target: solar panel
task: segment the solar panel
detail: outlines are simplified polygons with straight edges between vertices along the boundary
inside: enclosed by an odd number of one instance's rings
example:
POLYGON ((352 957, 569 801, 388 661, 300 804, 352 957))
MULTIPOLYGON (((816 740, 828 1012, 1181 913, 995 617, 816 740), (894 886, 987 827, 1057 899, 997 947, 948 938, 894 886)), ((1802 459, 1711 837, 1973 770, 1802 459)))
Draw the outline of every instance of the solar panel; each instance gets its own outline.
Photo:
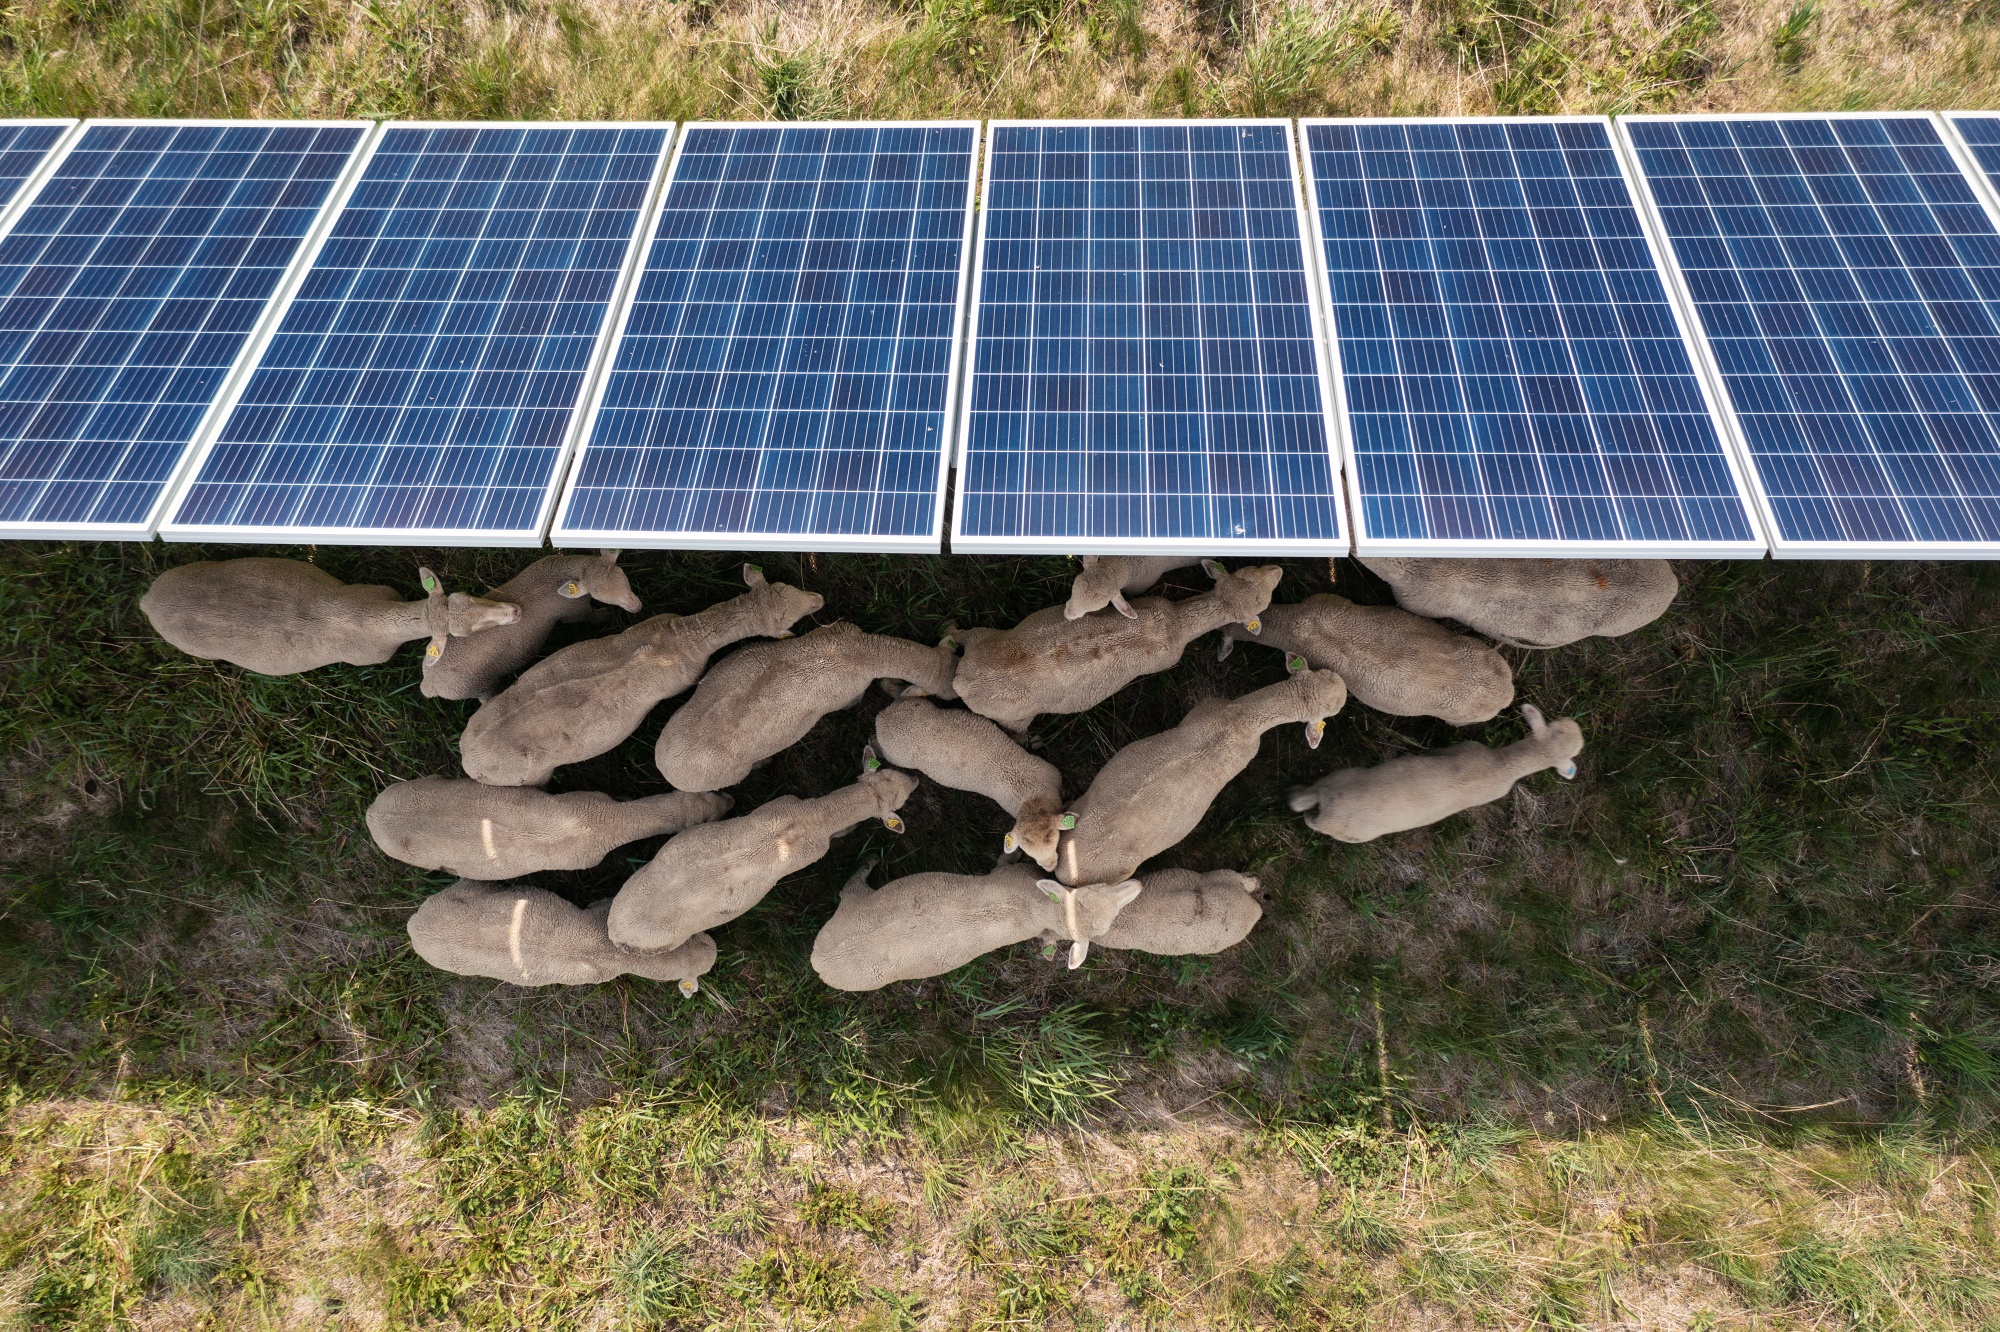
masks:
POLYGON ((560 545, 936 552, 940 549, 947 440, 969 239, 976 122, 863 125, 690 125, 682 135, 634 294, 626 308, 552 537, 560 545))
POLYGON ((964 410, 952 548, 961 551, 1333 554, 1346 552, 1333 447, 1332 394, 1305 252, 1305 225, 1289 121, 994 123, 989 134, 977 272, 970 384, 964 410))
POLYGON ((1357 548, 1362 555, 1529 556, 1755 555, 1765 550, 1738 475, 1604 117, 1303 121, 1317 242, 1338 350, 1357 548))
POLYGON ((22 537, 147 537, 172 480, 249 339, 372 126, 362 123, 165 121, 91 121, 72 138, 0 239, 0 535, 22 537))
POLYGON ((247 378, 161 531, 169 540, 293 540, 539 546, 581 412, 669 142, 672 125, 518 125, 398 124, 384 129, 247 378))
POLYGON ((0 120, 0 217, 4 217, 22 189, 49 159, 52 152, 76 124, 76 120, 0 120))
POLYGON ((1982 556, 2000 551, 2000 235, 1994 220, 1929 114, 1870 113, 1691 117, 1633 117, 1620 120, 1726 395, 1730 418, 1747 456, 1778 555, 1850 557, 1982 556))

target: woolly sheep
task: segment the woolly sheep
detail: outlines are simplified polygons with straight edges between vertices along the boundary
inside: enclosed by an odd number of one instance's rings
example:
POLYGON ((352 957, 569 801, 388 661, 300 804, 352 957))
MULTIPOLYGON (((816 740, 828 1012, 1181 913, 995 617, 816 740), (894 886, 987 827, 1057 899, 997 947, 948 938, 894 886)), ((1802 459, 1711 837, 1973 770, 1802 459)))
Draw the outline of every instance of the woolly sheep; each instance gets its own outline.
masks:
POLYGON ((1259 880, 1228 869, 1199 873, 1183 869, 1168 869, 1144 875, 1142 893, 1094 941, 1099 948, 1128 949, 1166 956, 1219 953, 1242 941, 1262 917, 1259 880))
POLYGON ((629 878, 614 898, 608 922, 611 939, 624 947, 646 949, 675 948, 694 933, 724 924, 754 907, 782 877, 818 861, 827 853, 831 840, 869 818, 880 818, 893 831, 902 832, 904 823, 895 814, 917 786, 914 776, 887 769, 865 772, 856 783, 814 800, 784 795, 741 817, 698 826, 673 837, 650 863, 629 878))
POLYGON ((428 777, 392 785, 379 794, 367 811, 366 824, 380 850, 399 861, 476 880, 506 880, 541 871, 586 869, 599 863, 612 849, 647 837, 676 832, 720 817, 734 802, 726 795, 674 792, 621 802, 597 791, 552 795, 535 788, 494 787, 468 780, 428 777))
POLYGON ((520 606, 522 615, 516 623, 445 644, 441 653, 425 660, 421 689, 424 695, 455 700, 489 698, 535 657, 555 625, 587 618, 593 599, 636 614, 642 603, 632 590, 625 572, 616 565, 618 551, 606 550, 595 556, 557 554, 540 559, 488 594, 495 600, 520 606))
POLYGON ((714 651, 747 637, 789 637, 791 623, 822 608, 823 597, 785 584, 769 584, 754 566, 743 567, 748 593, 689 616, 658 615, 615 635, 570 645, 526 670, 514 684, 478 708, 461 737, 461 763, 468 777, 495 786, 540 786, 558 766, 583 761, 613 749, 638 728, 654 705, 689 688, 699 679, 714 651))
POLYGON ((695 934, 673 950, 642 952, 617 948, 607 934, 608 899, 581 909, 545 890, 518 884, 496 884, 463 880, 422 902, 406 926, 415 952, 434 967, 461 975, 485 977, 523 986, 597 984, 627 973, 658 981, 677 981, 684 996, 698 991, 698 978, 713 968, 717 947, 707 934, 695 934))
MULTIPOLYGON (((1261 633, 1251 641, 1300 656, 1312 667, 1338 672, 1355 700, 1384 713, 1399 716, 1433 716, 1457 726, 1490 720, 1513 700, 1513 679, 1508 661, 1484 642, 1393 606, 1359 606, 1334 594, 1317 594, 1297 604, 1272 604, 1263 612, 1261 633)), ((1233 628, 1224 628, 1218 659, 1227 658, 1237 641, 1233 628)))
POLYGON ((1179 662, 1189 641, 1224 625, 1242 624, 1253 633, 1283 570, 1273 565, 1228 572, 1212 560, 1203 562, 1216 584, 1208 591, 1177 602, 1145 597, 1133 603, 1136 619, 1097 615, 1069 621, 1062 606, 1034 612, 1011 630, 978 628, 957 632, 965 650, 956 677, 956 690, 969 708, 1018 733, 1042 712, 1070 713, 1088 710, 1141 676, 1169 669, 1179 662))
POLYGON ((1201 563, 1201 559, 1182 557, 1134 557, 1086 555, 1082 557, 1082 570, 1073 581, 1071 595, 1064 608, 1065 617, 1073 620, 1110 606, 1126 618, 1136 618, 1137 613, 1126 600, 1126 594, 1144 592, 1156 585, 1167 573, 1201 563))
POLYGON ((445 591, 430 569, 418 570, 426 599, 405 603, 389 586, 344 584, 310 563, 295 560, 246 558, 180 565, 161 574, 141 598, 140 607, 162 639, 190 655, 229 662, 261 675, 284 676, 339 662, 364 666, 386 662, 405 642, 428 637, 427 657, 437 657, 449 638, 467 636, 518 622, 521 612, 517 605, 445 591))
POLYGON ((1287 722, 1305 722, 1307 743, 1316 748, 1327 718, 1340 712, 1347 694, 1339 675, 1329 671, 1309 671, 1301 668, 1288 679, 1233 700, 1211 699, 1197 705, 1176 728, 1131 744, 1115 754, 1071 808, 1077 826, 1062 836, 1056 875, 1065 884, 1099 883, 1129 878, 1145 860, 1174 845, 1194 830, 1220 790, 1256 757, 1264 731, 1287 722))
POLYGON ((1142 893, 1138 882, 1067 887, 1039 877, 1030 866, 1015 864, 982 876, 926 872, 897 879, 873 891, 866 886, 870 865, 857 872, 842 891, 839 907, 817 936, 810 961, 827 985, 845 991, 873 990, 896 981, 920 979, 947 973, 989 952, 1029 939, 1071 940, 1067 963, 1072 970, 1084 962, 1091 940, 1101 937, 1123 909, 1142 893))
POLYGON ((1361 562, 1391 585, 1400 606, 1420 616, 1452 619, 1510 646, 1533 649, 1555 648, 1591 636, 1617 637, 1649 624, 1665 612, 1679 588, 1671 564, 1665 560, 1569 559, 1435 559, 1367 558, 1361 562))
POLYGON ((1006 852, 1021 851, 1045 870, 1054 869, 1060 832, 1075 821, 1062 813, 1060 773, 1054 766, 1024 750, 993 722, 963 709, 942 709, 922 697, 907 697, 889 706, 875 717, 875 734, 880 753, 890 763, 919 771, 941 785, 987 796, 1016 817, 1003 845, 1006 852))
POLYGON ((1296 812, 1317 810, 1306 819, 1307 826, 1343 842, 1360 843, 1391 833, 1429 825, 1456 813, 1503 798, 1521 778, 1551 767, 1567 780, 1576 774, 1574 759, 1585 743, 1578 723, 1566 718, 1548 724, 1534 705, 1523 705, 1521 711, 1531 735, 1513 744, 1493 749, 1470 740, 1434 753, 1403 756, 1373 767, 1341 769, 1292 794, 1289 805, 1296 812))
POLYGON ((836 622, 790 640, 745 647, 725 658, 704 676, 689 699, 668 720, 656 744, 655 759, 660 772, 677 789, 696 791, 715 790, 741 782, 757 764, 797 743, 825 715, 857 703, 875 679, 908 680, 914 689, 950 699, 957 659, 950 639, 933 649, 899 638, 866 634, 851 623, 836 622))

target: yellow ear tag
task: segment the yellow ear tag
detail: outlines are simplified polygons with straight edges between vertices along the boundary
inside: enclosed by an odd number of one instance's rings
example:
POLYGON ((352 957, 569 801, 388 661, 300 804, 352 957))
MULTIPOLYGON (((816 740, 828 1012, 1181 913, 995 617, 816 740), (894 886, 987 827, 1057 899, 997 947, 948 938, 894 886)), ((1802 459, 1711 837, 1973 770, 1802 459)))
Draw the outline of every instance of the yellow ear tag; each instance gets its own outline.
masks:
POLYGON ((1257 634, 1261 632, 1261 619, 1254 618, 1245 622, 1245 627, 1247 631, 1253 634, 1257 634))
POLYGON ((1013 834, 1009 833, 1003 837, 1003 851, 1010 854, 1016 850, 1016 840, 1013 834))
POLYGON ((566 583, 562 590, 566 596, 573 599, 581 596, 583 592, 582 586, 576 580, 566 583))
POLYGON ((691 977, 678 981, 678 988, 683 997, 691 997, 699 991, 699 982, 691 977))
POLYGON ((891 831, 899 834, 905 832, 905 824, 896 813, 889 813, 882 818, 886 827, 891 831))
POLYGON ((427 658, 436 659, 441 655, 441 650, 438 644, 433 642, 427 645, 426 654, 427 658))

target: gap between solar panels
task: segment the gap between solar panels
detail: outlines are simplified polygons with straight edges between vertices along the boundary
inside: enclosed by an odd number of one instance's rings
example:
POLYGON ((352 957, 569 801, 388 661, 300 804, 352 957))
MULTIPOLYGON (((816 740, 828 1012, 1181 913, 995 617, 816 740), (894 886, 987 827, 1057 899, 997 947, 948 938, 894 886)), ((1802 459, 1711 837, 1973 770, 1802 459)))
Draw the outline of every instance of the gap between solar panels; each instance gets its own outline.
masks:
POLYGON ((251 369, 221 404, 161 535, 176 540, 540 546, 672 139, 672 124, 390 123, 377 134, 301 273, 247 359, 251 369))

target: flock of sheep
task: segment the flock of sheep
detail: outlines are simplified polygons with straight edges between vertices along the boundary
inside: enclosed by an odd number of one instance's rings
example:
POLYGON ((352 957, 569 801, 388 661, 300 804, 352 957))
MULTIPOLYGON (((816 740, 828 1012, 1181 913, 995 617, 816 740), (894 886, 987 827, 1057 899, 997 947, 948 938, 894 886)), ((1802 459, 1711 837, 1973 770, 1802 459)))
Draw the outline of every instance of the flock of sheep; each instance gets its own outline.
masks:
MULTIPOLYGON (((746 593, 689 616, 663 614, 535 660, 554 625, 588 616, 593 602, 640 610, 616 553, 546 556, 483 598, 445 591, 431 570, 419 570, 426 599, 405 603, 389 587, 344 585, 307 562, 256 558, 182 565, 159 576, 140 603, 157 632, 182 651, 271 675, 387 660, 404 642, 428 637, 421 689, 433 697, 482 700, 460 739, 465 778, 425 777, 383 790, 366 815, 371 835, 388 856, 461 879, 423 903, 407 924, 416 952, 441 969, 525 985, 598 983, 625 974, 676 982, 691 995, 717 955, 708 931, 752 909, 781 878, 826 856, 832 839, 874 817, 901 832, 898 811, 924 777, 994 799, 1014 817, 998 868, 983 876, 920 872, 871 890, 863 867, 814 942, 812 965, 829 986, 852 991, 943 974, 995 949, 1034 938, 1078 967, 1091 945, 1164 954, 1216 953, 1242 940, 1262 915, 1257 880, 1238 872, 1138 871, 1188 835, 1273 726, 1301 724, 1312 747, 1350 696, 1390 715, 1433 715, 1457 726, 1488 720, 1513 701, 1512 669, 1488 643, 1436 623, 1444 617, 1513 646, 1541 648, 1633 630, 1662 614, 1678 589, 1665 560, 1366 560, 1393 588, 1400 607, 1362 607, 1328 593, 1274 606, 1279 567, 1227 570, 1213 560, 1086 557, 1067 604, 1036 612, 1011 629, 949 627, 936 647, 867 633, 842 621, 794 637, 791 626, 822 608, 824 598, 744 569, 746 593), (1077 799, 1064 803, 1060 773, 1014 739, 1041 714, 1085 711, 1141 676, 1172 668, 1193 640, 1219 629, 1222 656, 1246 640, 1286 652, 1288 678, 1238 698, 1201 702, 1175 727, 1118 751, 1077 799), (856 782, 819 798, 782 796, 733 819, 728 788, 879 682, 898 696, 879 716, 856 782), (604 754, 631 736, 657 704, 693 688, 658 737, 656 764, 675 791, 622 803, 596 791, 553 795, 540 789, 558 767, 604 754), (514 880, 538 871, 588 869, 618 846, 663 833, 672 838, 608 900, 583 908, 514 880), (1200 562, 1214 585, 1179 601, 1140 595, 1169 572, 1200 562)), ((1311 828, 1350 843, 1425 825, 1505 795, 1520 778, 1549 767, 1570 778, 1583 743, 1578 725, 1523 706, 1529 737, 1497 750, 1474 742, 1333 773, 1290 797, 1311 828)))

